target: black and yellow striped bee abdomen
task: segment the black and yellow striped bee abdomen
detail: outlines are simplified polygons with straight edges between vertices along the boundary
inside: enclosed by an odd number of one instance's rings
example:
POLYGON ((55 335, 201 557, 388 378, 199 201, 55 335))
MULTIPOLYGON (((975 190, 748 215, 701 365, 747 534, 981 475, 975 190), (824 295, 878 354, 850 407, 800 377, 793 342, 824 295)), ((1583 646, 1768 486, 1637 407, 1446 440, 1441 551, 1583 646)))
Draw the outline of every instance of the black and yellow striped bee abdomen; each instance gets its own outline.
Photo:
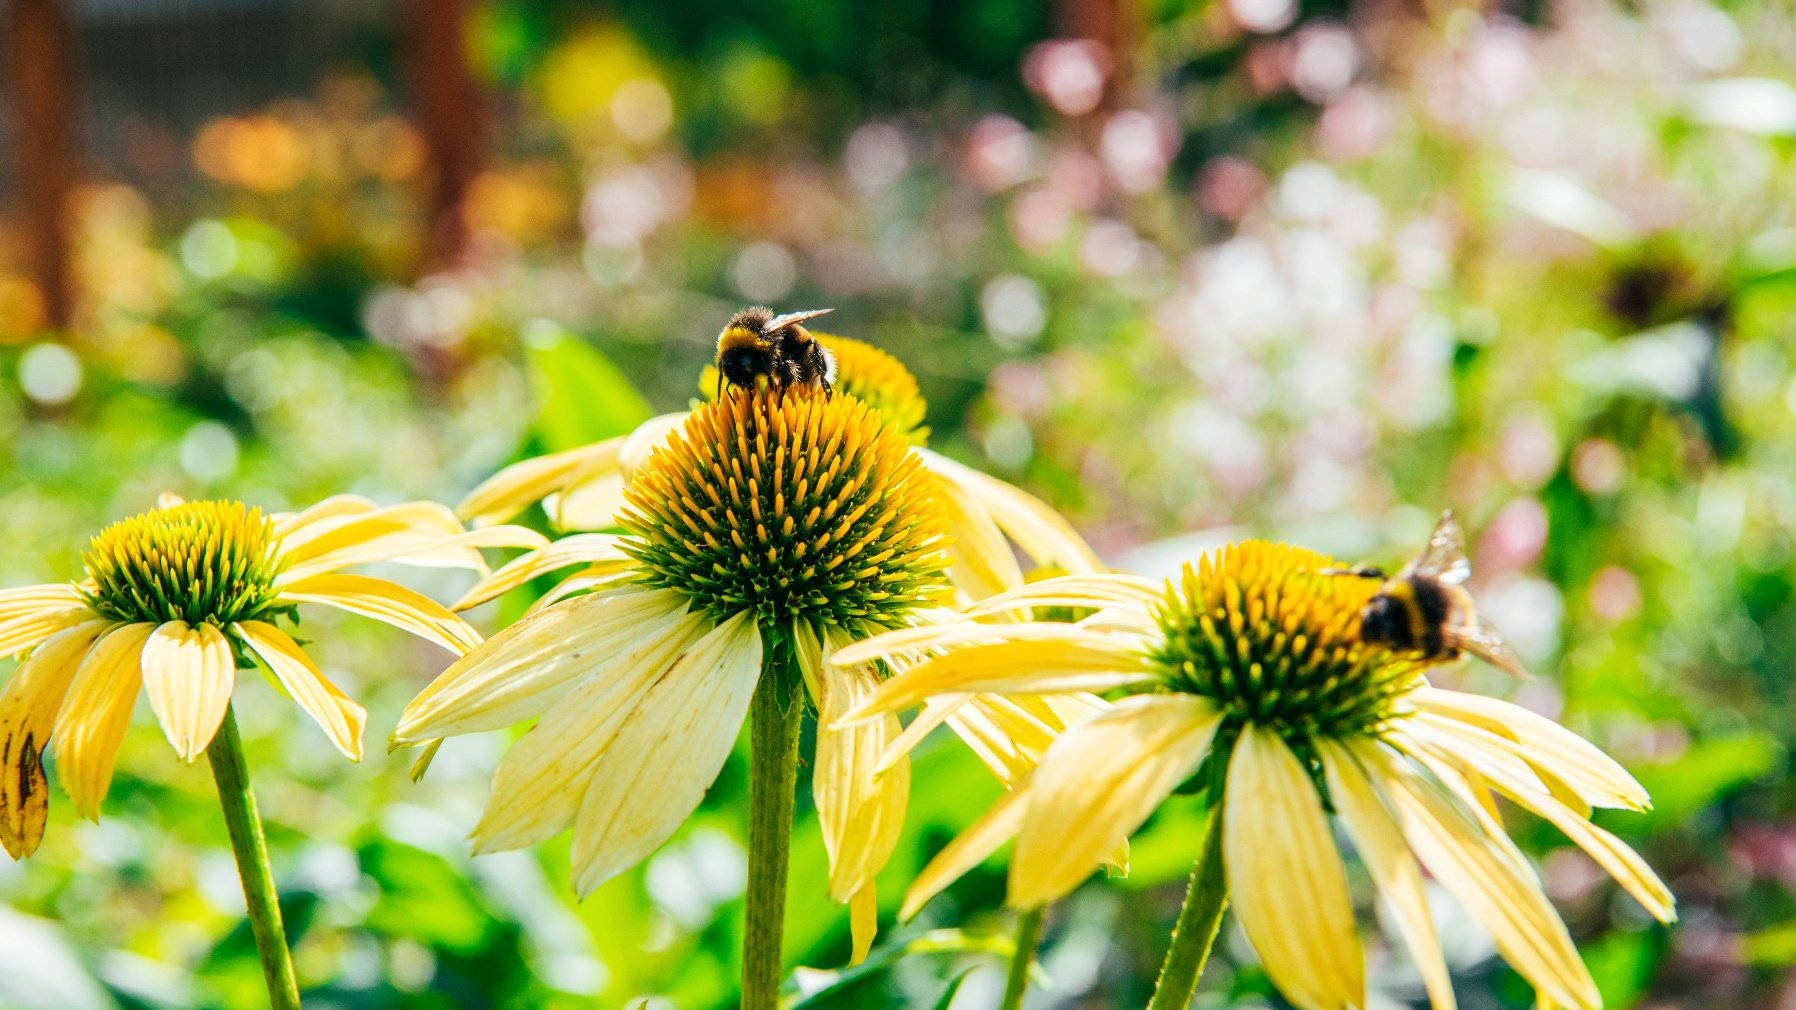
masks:
POLYGON ((1396 579, 1387 583, 1367 604, 1362 614, 1361 637, 1368 642, 1387 645, 1398 651, 1416 651, 1426 658, 1450 659, 1457 655, 1457 650, 1446 644, 1444 630, 1454 606, 1452 590, 1433 579, 1418 577, 1396 579))

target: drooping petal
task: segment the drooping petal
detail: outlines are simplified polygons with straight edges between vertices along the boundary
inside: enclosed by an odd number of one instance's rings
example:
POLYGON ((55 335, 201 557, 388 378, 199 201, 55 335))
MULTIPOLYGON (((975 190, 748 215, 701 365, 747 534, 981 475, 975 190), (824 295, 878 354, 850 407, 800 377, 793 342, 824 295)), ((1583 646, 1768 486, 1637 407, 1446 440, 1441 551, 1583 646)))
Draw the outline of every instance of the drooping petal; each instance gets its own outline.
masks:
POLYGON ((878 909, 876 884, 871 880, 850 898, 851 948, 850 965, 859 965, 865 960, 877 935, 877 917, 878 909))
POLYGON ((1516 705, 1496 699, 1424 686, 1406 697, 1420 709, 1464 722, 1514 742, 1517 755, 1554 773, 1593 805, 1643 810, 1651 807, 1649 794, 1627 770, 1599 748, 1551 720, 1516 705))
POLYGON ((1013 550, 982 501, 953 480, 944 479, 939 482, 940 498, 952 541, 952 563, 948 572, 952 583, 974 600, 982 599, 1022 585, 1023 575, 1013 550))
POLYGON ((957 649, 926 660, 880 685, 873 697, 844 716, 844 723, 864 720, 917 705, 932 695, 961 693, 1028 694, 1099 692, 1152 679, 1137 638, 1089 633, 1068 624, 1011 625, 1015 639, 957 649))
POLYGON ((1406 722, 1399 739, 1429 751, 1436 760, 1469 767, 1507 797, 1553 824, 1601 866, 1654 917, 1667 924, 1676 918, 1674 895, 1638 854, 1609 832, 1589 822, 1586 816, 1566 805, 1544 788, 1529 766, 1506 751, 1497 737, 1474 727, 1444 720, 1431 725, 1424 717, 1406 722))
POLYGON ((228 708, 234 684, 234 659, 229 643, 217 627, 206 622, 194 627, 182 621, 164 623, 151 633, 142 650, 143 684, 152 708, 177 754, 184 762, 196 759, 209 745, 228 708))
POLYGON ((624 490, 626 483, 621 472, 613 469, 609 472, 590 475, 571 482, 562 490, 544 497, 543 506, 552 525, 558 530, 594 530, 615 527, 618 514, 625 505, 624 490))
POLYGON ((1346 743, 1399 823, 1410 847, 1438 881, 1477 917, 1492 937, 1501 955, 1536 988, 1573 1010, 1599 1010, 1602 998, 1562 923, 1542 893, 1538 879, 1506 836, 1491 834, 1444 791, 1382 745, 1369 740, 1346 743))
POLYGON ((51 583, 0 590, 0 627, 23 619, 39 616, 47 612, 61 611, 84 606, 84 601, 80 591, 73 585, 66 583, 51 583))
POLYGON ((515 516, 556 490, 574 473, 582 468, 614 460, 624 438, 618 437, 560 452, 533 458, 505 467, 469 492, 456 509, 462 519, 476 527, 502 522, 515 516))
MULTIPOLYGON (((495 770, 490 802, 471 835, 476 853, 516 848, 542 841, 566 828, 579 810, 581 798, 599 759, 640 703, 645 692, 705 636, 703 616, 684 613, 684 603, 677 603, 658 620, 640 619, 639 636, 611 649, 579 649, 583 654, 567 675, 580 681, 578 688, 558 694, 540 722, 513 745, 495 770)), ((496 655, 493 662, 522 671, 528 668, 496 655)), ((425 741, 439 732, 433 727, 411 731, 425 741)), ((504 637, 502 633, 484 648, 490 649, 504 637)), ((446 708, 446 719, 457 716, 446 708)), ((529 651, 512 649, 521 656, 529 651)))
POLYGON ((576 816, 571 856, 577 891, 584 895, 652 853, 687 819, 710 787, 735 743, 760 674, 763 640, 750 614, 738 614, 716 627, 655 679, 600 751, 576 816))
POLYGON ((1349 752, 1334 740, 1320 739, 1316 741, 1333 803, 1356 847, 1424 982, 1433 1010, 1456 1010, 1450 974, 1427 902, 1422 870, 1404 840, 1400 826, 1385 808, 1371 782, 1349 752))
POLYGON ((335 573, 315 576, 287 584, 281 590, 276 604, 318 603, 362 615, 394 626, 442 646, 458 655, 465 654, 481 642, 480 634, 463 619, 426 596, 387 580, 361 575, 335 573))
POLYGON ((1229 890, 1239 920, 1279 992, 1302 1010, 1356 1010, 1365 1006, 1364 963, 1346 877, 1322 801, 1304 766, 1276 731, 1251 724, 1244 726, 1229 763, 1223 809, 1223 847, 1229 890))
POLYGON ((910 786, 909 760, 899 760, 880 775, 876 770, 890 743, 903 731, 896 714, 839 729, 831 728, 837 717, 872 694, 879 682, 878 672, 870 666, 835 668, 820 663, 818 708, 819 714, 812 788, 830 867, 829 891, 831 899, 842 903, 869 887, 894 850, 903 824, 910 786))
POLYGON ((1191 694, 1142 695, 1123 700, 1101 715, 1068 731, 1051 747, 1032 777, 1032 795, 1010 867, 1010 902, 1021 908, 1039 907, 1068 894, 1116 850, 1119 842, 1135 831, 1173 790, 1198 767, 1208 750, 1222 718, 1206 701, 1191 694))
POLYGON ((499 597, 537 577, 572 565, 598 562, 621 563, 629 559, 618 547, 619 538, 610 534, 581 534, 564 538, 536 551, 519 557, 484 578, 452 605, 453 610, 464 611, 499 597))
POLYGON ((439 563, 484 570, 484 563, 476 549, 466 547, 455 550, 452 557, 437 559, 419 556, 446 546, 450 539, 464 533, 461 523, 448 508, 433 502, 411 502, 325 519, 282 538, 281 557, 284 568, 276 582, 281 585, 354 566, 403 558, 413 563, 439 563))
POLYGON ((40 759, 71 681, 88 649, 110 623, 103 620, 91 619, 51 635, 18 666, 0 696, 0 843, 15 860, 31 856, 41 841, 48 810, 48 787, 40 759))
POLYGON ((548 712, 581 680, 610 680, 616 666, 634 666, 641 656, 658 654, 663 639, 671 632, 693 626, 694 620, 685 613, 685 602, 675 591, 634 588, 616 593, 588 595, 569 600, 517 622, 450 666, 407 705, 391 738, 395 746, 419 745, 435 738, 504 728, 548 712))
POLYGON ((1094 608, 1125 607, 1139 610, 1145 615, 1159 605, 1164 593, 1164 585, 1139 576, 1118 573, 1061 576, 1031 583, 980 601, 964 611, 969 617, 1045 607, 1094 608))
POLYGON ((278 513, 271 516, 275 534, 284 539, 292 535, 298 543, 301 533, 314 525, 347 516, 374 511, 379 507, 375 502, 362 496, 341 494, 326 498, 298 512, 278 513))
POLYGON ((295 701, 324 731, 338 749, 352 761, 360 761, 363 753, 362 741, 366 720, 366 710, 339 690, 318 668, 297 642, 274 625, 259 621, 239 621, 234 626, 238 635, 274 674, 295 701))
POLYGON ((1096 555, 1065 519, 1038 499, 1011 485, 926 449, 918 448, 917 452, 929 468, 947 483, 957 486, 980 502, 996 523, 1039 567, 1052 568, 1071 574, 1088 574, 1103 571, 1103 565, 1096 555))
POLYGON ((14 619, 0 624, 0 657, 14 656, 35 648, 60 632, 93 620, 97 617, 84 603, 61 607, 31 610, 14 619))
POLYGON ((626 560, 589 565, 572 574, 567 576, 536 599, 525 612, 525 616, 530 616, 573 595, 584 592, 613 588, 634 574, 632 563, 626 560))
POLYGON ((156 625, 146 622, 114 626, 91 647, 76 671, 60 708, 53 737, 59 778, 81 816, 96 820, 111 781, 116 757, 130 720, 132 708, 142 683, 141 660, 143 645, 156 625))
POLYGON ((932 898, 966 873, 983 862, 1021 830, 1030 797, 1027 778, 1005 793, 976 821, 939 852, 915 877, 907 893, 899 914, 901 920, 910 920, 932 898))

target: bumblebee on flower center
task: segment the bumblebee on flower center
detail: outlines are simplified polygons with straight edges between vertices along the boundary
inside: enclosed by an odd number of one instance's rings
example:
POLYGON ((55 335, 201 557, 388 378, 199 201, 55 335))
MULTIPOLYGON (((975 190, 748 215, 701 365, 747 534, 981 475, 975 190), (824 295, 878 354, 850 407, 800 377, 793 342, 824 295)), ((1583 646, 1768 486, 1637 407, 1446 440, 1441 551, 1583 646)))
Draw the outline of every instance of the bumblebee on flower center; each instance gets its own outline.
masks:
POLYGON ((1246 722, 1275 730, 1291 744, 1313 738, 1372 734, 1396 713, 1396 700, 1419 683, 1424 665, 1413 655, 1365 642, 1360 634, 1361 611, 1377 590, 1376 583, 1327 575, 1331 559, 1299 547, 1257 541, 1234 545, 1185 568, 1180 579, 1168 585, 1156 618, 1161 637, 1150 651, 1151 662, 1168 688, 1208 698, 1225 717, 1224 733, 1246 722))

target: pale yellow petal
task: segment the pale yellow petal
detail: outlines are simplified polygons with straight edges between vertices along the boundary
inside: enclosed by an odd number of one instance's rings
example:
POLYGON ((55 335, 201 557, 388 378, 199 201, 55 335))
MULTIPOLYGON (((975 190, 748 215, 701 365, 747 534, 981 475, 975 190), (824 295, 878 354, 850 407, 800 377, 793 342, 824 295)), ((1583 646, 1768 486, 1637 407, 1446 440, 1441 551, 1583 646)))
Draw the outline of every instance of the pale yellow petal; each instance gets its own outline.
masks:
POLYGON ((0 626, 45 613, 84 607, 85 603, 81 593, 74 585, 66 583, 51 583, 0 590, 0 626))
POLYGON ((617 516, 626 503, 624 496, 625 481, 621 472, 615 470, 584 478, 545 498, 542 504, 552 525, 558 530, 600 530, 617 526, 617 516))
POLYGON ((1473 913, 1491 934, 1499 952, 1529 983, 1572 1010, 1601 1010, 1601 997, 1563 924, 1542 893, 1539 882, 1508 838, 1490 834, 1444 791, 1382 745, 1372 741, 1351 741, 1346 744, 1403 828, 1404 838, 1436 880, 1473 913))
POLYGON ((871 699, 843 717, 844 722, 858 721, 911 707, 934 695, 972 693, 1009 694, 1100 692, 1154 678, 1137 638, 1083 632, 1069 625, 1013 625, 1017 639, 964 647, 926 660, 883 683, 871 699))
POLYGON ((1135 609, 1146 615, 1159 605, 1164 595, 1164 584, 1138 576, 1118 573, 1060 576, 1031 583, 981 601, 966 610, 967 616, 979 616, 1048 607, 1081 608, 1101 608, 1117 607, 1135 609))
POLYGON ((1020 831, 1027 811, 1030 794, 1027 777, 1003 795, 983 815, 938 853, 915 877, 907 893, 899 914, 900 920, 909 921, 930 900, 959 878, 986 860, 1020 831))
POLYGON ((1322 801, 1306 769, 1276 731, 1250 724, 1244 726, 1229 762, 1223 808, 1223 849, 1229 889, 1235 913, 1274 984, 1299 1010, 1356 1010, 1365 1006, 1364 963, 1345 872, 1322 801))
POLYGON ((859 965, 865 960, 877 935, 877 919, 878 909, 876 884, 871 880, 850 898, 851 950, 850 965, 859 965))
POLYGON ((1402 832, 1351 753, 1334 740, 1318 739, 1316 743, 1335 810, 1345 825, 1424 982, 1433 1010, 1455 1010, 1456 1004, 1449 971, 1427 902, 1423 873, 1403 837, 1402 832))
POLYGON ((424 595, 387 580, 361 575, 335 573, 314 576, 284 585, 277 600, 278 604, 316 603, 337 608, 381 621, 437 644, 458 655, 465 654, 481 642, 479 633, 454 613, 424 595))
POLYGON ((147 622, 114 626, 93 645, 75 673, 59 711, 54 734, 54 751, 60 780, 80 815, 96 820, 112 779, 114 764, 142 682, 140 668, 143 645, 156 625, 147 622))
POLYGON ((911 752, 931 731, 940 726, 972 699, 972 695, 950 695, 933 698, 926 702, 923 708, 888 746, 875 769, 875 774, 881 774, 889 768, 906 759, 911 752))
POLYGON ((1588 854, 1654 917, 1667 924, 1675 919, 1675 899, 1670 890, 1637 853, 1612 834, 1589 822, 1586 816, 1563 803, 1543 787, 1528 765, 1507 752, 1498 737, 1472 726, 1446 720, 1430 723, 1425 716, 1408 721, 1393 735, 1404 750, 1420 747, 1430 752, 1435 760, 1469 767, 1507 797, 1556 826, 1588 854))
POLYGON ((180 620, 162 624, 151 633, 142 650, 143 686, 153 709, 177 755, 186 762, 196 759, 210 743, 229 706, 235 678, 234 658, 229 644, 217 626, 205 623, 193 627, 180 620))
POLYGON ((616 665, 634 666, 642 655, 658 655, 665 638, 696 626, 697 618, 687 614, 684 599, 674 591, 633 588, 620 592, 576 597, 519 621, 451 665, 407 705, 392 736, 394 746, 419 745, 436 738, 504 728, 548 712, 582 679, 607 679, 616 665))
POLYGON ((583 896, 652 853, 691 815, 721 769, 738 736, 760 673, 763 646, 759 630, 749 614, 739 614, 718 626, 660 674, 637 701, 598 757, 576 815, 571 853, 577 891, 583 896))
POLYGON ((914 449, 931 471, 946 483, 959 488, 981 504, 1000 528, 1040 567, 1057 569, 1069 574, 1087 574, 1102 571, 1103 567, 1097 556, 1066 520, 1040 500, 1011 485, 926 449, 914 449))
POLYGON ((16 619, 0 623, 0 657, 12 656, 32 650, 58 633, 94 620, 96 616, 84 603, 50 608, 28 610, 16 619))
POLYGON ((1643 810, 1650 807, 1650 798, 1644 787, 1624 768, 1601 749, 1549 719, 1521 707, 1495 699, 1425 686, 1407 696, 1419 709, 1466 722, 1513 742, 1516 753, 1531 763, 1549 769, 1593 805, 1643 810))
POLYGON ((52 634, 19 665, 0 694, 0 843, 15 860, 31 856, 41 841, 48 810, 48 786, 42 768, 42 752, 50 740, 55 721, 71 681, 92 644, 109 626, 109 622, 92 619, 52 634))
POLYGON ((280 585, 358 565, 401 559, 408 563, 464 567, 484 571, 485 565, 478 551, 470 547, 454 547, 454 538, 465 532, 449 508, 433 502, 410 502, 321 521, 283 539, 281 555, 284 567, 276 583, 280 585))
MULTIPOLYGON (((513 745, 495 770, 491 800, 471 835, 476 853, 512 849, 542 841, 562 831, 572 822, 597 762, 651 687, 705 636, 705 621, 700 615, 682 613, 684 606, 641 630, 643 635, 601 657, 599 649, 577 660, 567 673, 580 686, 557 695, 541 721, 513 745)), ((528 671, 507 658, 495 657, 494 662, 528 671)))
POLYGON ((841 729, 830 729, 836 717, 870 695, 880 682, 876 671, 866 666, 835 669, 826 667, 820 676, 819 721, 811 786, 830 866, 829 893, 832 900, 843 903, 869 886, 896 846, 903 824, 910 786, 909 761, 900 759, 880 775, 875 771, 890 744, 903 731, 896 714, 841 729))
POLYGON ((376 510, 379 506, 371 500, 357 495, 341 494, 326 498, 298 512, 276 513, 270 517, 276 535, 284 539, 292 535, 298 543, 301 532, 317 524, 347 516, 376 510))
POLYGON ((655 416, 644 422, 628 436, 619 454, 618 466, 622 475, 627 479, 646 462, 653 453, 667 443, 671 434, 683 428, 690 414, 687 410, 655 416))
POLYGON ((274 674, 295 701, 324 731, 338 749, 352 761, 361 761, 362 741, 366 720, 366 710, 347 696, 326 677, 293 639, 274 625, 259 621, 240 621, 235 626, 237 634, 274 674))
POLYGON ((951 563, 948 575, 953 585, 975 600, 983 599, 1023 585, 1023 575, 1014 551, 982 501, 956 482, 944 478, 938 485, 943 515, 949 527, 951 563))
POLYGON ((472 490, 457 507, 458 514, 472 526, 484 526, 510 519, 559 488, 574 473, 584 467, 615 459, 623 440, 619 437, 552 454, 525 460, 502 469, 472 490))
POLYGON ((1033 775, 1031 799, 1010 868, 1009 901, 1018 907, 1040 907, 1069 893, 1105 861, 1197 767, 1207 753, 1221 718, 1207 702, 1189 694, 1142 695, 1122 700, 1100 716, 1070 730, 1052 745, 1033 775))
POLYGON ((610 534, 581 534, 564 538, 541 549, 516 558, 479 582, 453 604, 452 609, 459 611, 467 610, 494 599, 542 575, 577 564, 602 563, 622 564, 629 559, 619 548, 619 538, 610 534))
POLYGON ((633 575, 635 571, 633 563, 626 559, 587 566, 567 577, 545 592, 525 611, 526 617, 578 593, 614 588, 633 575))

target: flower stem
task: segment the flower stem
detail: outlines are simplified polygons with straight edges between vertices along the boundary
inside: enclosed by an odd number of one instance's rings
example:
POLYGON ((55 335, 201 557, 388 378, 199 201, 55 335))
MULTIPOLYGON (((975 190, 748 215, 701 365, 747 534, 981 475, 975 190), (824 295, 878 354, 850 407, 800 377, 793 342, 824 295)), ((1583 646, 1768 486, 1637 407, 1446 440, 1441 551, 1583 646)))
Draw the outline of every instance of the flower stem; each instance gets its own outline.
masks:
POLYGON ((229 708, 207 751, 246 901, 246 908, 263 969, 272 1010, 299 1010, 300 1003, 295 975, 270 866, 264 832, 250 785, 247 766, 233 709, 229 708))
POLYGON ((799 680, 789 658, 789 648, 769 648, 751 705, 751 745, 749 850, 741 1010, 777 1010, 782 976, 782 942, 790 840, 794 809, 798 753, 803 706, 792 690, 799 680))
POLYGON ((1191 877, 1187 893, 1148 1010, 1187 1010, 1215 939, 1228 898, 1221 841, 1222 807, 1220 801, 1212 808, 1205 831, 1204 848, 1191 877))
POLYGON ((1044 909, 1039 907, 1018 913, 1014 948, 1010 963, 1006 984, 1000 1004, 1000 1010, 1020 1010, 1028 986, 1029 972, 1039 940, 1044 909))

